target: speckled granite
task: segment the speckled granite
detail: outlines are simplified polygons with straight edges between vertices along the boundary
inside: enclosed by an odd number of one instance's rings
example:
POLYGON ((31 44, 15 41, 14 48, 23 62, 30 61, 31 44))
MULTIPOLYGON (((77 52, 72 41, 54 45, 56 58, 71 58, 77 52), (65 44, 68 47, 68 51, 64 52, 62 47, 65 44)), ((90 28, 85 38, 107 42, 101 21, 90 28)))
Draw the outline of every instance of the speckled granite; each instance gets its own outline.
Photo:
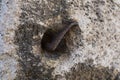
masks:
POLYGON ((16 0, 11 1, 9 0, 0 0, 0 80, 13 80, 16 76, 16 72, 19 68, 17 58, 18 60, 18 57, 16 53, 16 47, 17 47, 14 43, 14 33, 18 24, 19 24, 19 14, 20 16, 19 12, 20 10, 18 6, 19 6, 18 3, 18 1, 16 0))
POLYGON ((120 80, 120 23, 120 1, 118 0, 61 0, 12 0, 14 1, 6 0, 1 0, 0 3, 0 80, 120 80), (63 21, 66 21, 70 19, 75 19, 79 24, 79 26, 70 29, 68 33, 65 35, 63 43, 67 46, 58 48, 62 51, 57 52, 50 52, 46 51, 41 48, 41 40, 44 33, 47 29, 51 28, 56 30, 61 26, 63 21), (66 48, 65 52, 61 50, 66 48))

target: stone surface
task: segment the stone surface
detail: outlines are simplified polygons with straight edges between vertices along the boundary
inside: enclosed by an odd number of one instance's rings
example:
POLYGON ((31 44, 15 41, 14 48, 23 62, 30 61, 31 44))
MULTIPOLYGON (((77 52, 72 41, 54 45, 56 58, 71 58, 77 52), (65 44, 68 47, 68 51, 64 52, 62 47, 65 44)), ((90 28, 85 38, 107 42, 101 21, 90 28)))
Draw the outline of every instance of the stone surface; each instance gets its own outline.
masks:
POLYGON ((8 0, 0 0, 0 80, 74 80, 113 80, 119 80, 120 78, 120 23, 120 0, 12 0, 14 1, 8 0), (56 30, 62 26, 62 22, 65 22, 70 19, 75 19, 79 24, 79 26, 71 28, 64 38, 62 43, 66 45, 65 47, 59 47, 60 51, 58 52, 50 52, 46 51, 41 48, 41 40, 43 35, 46 30, 50 28, 56 30), (62 49, 67 49, 64 53, 62 49))
POLYGON ((16 27, 19 23, 19 8, 18 1, 16 0, 11 1, 9 0, 0 0, 0 80, 13 80, 16 76, 16 72, 19 68, 17 58, 18 58, 16 54, 16 50, 15 49, 16 47, 14 43, 14 34, 16 27))

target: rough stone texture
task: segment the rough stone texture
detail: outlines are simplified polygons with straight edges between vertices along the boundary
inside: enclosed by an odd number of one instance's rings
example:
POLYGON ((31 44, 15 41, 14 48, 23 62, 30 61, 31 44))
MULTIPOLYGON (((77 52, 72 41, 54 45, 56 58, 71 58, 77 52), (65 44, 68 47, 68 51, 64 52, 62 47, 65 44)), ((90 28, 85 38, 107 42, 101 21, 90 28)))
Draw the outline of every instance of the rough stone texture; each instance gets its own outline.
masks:
POLYGON ((80 63, 76 65, 74 65, 76 66, 71 68, 71 72, 68 72, 65 76, 66 79, 69 80, 118 80, 118 77, 116 77, 116 73, 117 74, 114 70, 110 70, 107 68, 99 68, 101 67, 97 68, 96 68, 90 65, 82 63, 80 65, 80 63))
MULTIPOLYGON (((120 11, 120 0, 12 0, 14 1, 8 0, 0 0, 0 80, 120 80, 120 15, 119 17, 120 11), (62 22, 69 20, 70 19, 74 19, 79 22, 79 26, 70 29, 68 33, 65 35, 63 44, 66 44, 66 52, 61 51, 57 52, 50 52, 46 51, 41 48, 41 40, 44 33, 47 29, 51 28, 55 30, 62 26, 62 22)), ((63 46, 57 49, 63 49, 63 46)))
POLYGON ((18 46, 15 46, 14 41, 13 43, 14 39, 14 33, 16 29, 16 27, 19 23, 19 8, 18 1, 16 0, 11 1, 9 0, 0 0, 0 80, 13 80, 16 76, 16 72, 19 68, 17 58, 19 57, 16 54, 16 50, 14 49, 18 46))

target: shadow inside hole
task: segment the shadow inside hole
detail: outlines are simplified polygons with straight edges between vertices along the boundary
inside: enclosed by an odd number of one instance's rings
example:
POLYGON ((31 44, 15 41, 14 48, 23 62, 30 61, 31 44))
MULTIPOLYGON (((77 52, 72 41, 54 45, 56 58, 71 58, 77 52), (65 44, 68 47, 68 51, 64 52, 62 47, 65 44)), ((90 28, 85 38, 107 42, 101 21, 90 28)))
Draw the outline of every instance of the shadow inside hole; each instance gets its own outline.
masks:
POLYGON ((71 45, 68 46, 75 47, 77 46, 73 45, 72 44, 76 43, 76 45, 78 45, 79 48, 79 44, 78 44, 80 40, 79 39, 81 34, 81 29, 78 29, 79 27, 78 23, 69 28, 68 26, 69 26, 73 23, 77 21, 68 20, 70 21, 62 22, 64 23, 60 25, 64 26, 62 28, 64 32, 66 30, 64 30, 67 26, 68 28, 68 29, 64 35, 64 37, 63 37, 58 45, 55 50, 53 50, 54 46, 55 45, 58 43, 54 41, 58 41, 59 40, 59 36, 61 36, 59 32, 63 33, 61 31, 61 29, 54 29, 56 28, 46 30, 46 31, 43 36, 41 42, 41 46, 44 52, 45 50, 46 52, 45 56, 46 56, 50 58, 55 58, 56 56, 56 58, 64 54, 69 55, 70 55, 70 51, 71 51, 68 47, 67 43, 70 42, 71 45), (76 42, 75 38, 76 39, 79 41, 76 42), (70 33, 72 34, 67 34, 70 33), (74 39, 73 37, 74 34, 74 39), (53 42, 54 44, 52 44, 53 42), (77 31, 74 31, 75 30, 77 31))
POLYGON ((66 44, 66 40, 64 39, 63 38, 57 47, 54 51, 49 51, 43 50, 44 52, 44 56, 48 58, 55 59, 60 59, 58 58, 62 55, 66 55, 69 56, 70 54, 68 53, 70 53, 66 44))
MULTIPOLYGON (((44 53, 46 57, 55 59, 59 59, 57 58, 59 57, 63 54, 67 54, 68 56, 69 52, 68 48, 66 44, 66 40, 64 36, 62 39, 55 50, 54 51, 46 50, 45 45, 46 47, 46 43, 51 41, 51 39, 52 41, 54 37, 57 33, 56 34, 56 30, 48 29, 44 34, 44 35, 41 42, 41 46, 43 50, 43 54, 44 53)), ((51 46, 52 46, 52 45, 51 44, 51 46)))

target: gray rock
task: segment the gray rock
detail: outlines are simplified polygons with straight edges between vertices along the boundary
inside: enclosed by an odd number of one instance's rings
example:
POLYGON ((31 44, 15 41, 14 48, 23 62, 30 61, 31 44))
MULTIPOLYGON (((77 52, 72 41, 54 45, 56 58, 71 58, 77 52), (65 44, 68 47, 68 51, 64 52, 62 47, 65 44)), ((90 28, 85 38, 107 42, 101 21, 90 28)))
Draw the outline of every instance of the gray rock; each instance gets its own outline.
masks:
POLYGON ((0 80, 74 80, 113 80, 120 80, 119 74, 120 70, 120 15, 119 17, 120 11, 120 1, 118 0, 61 0, 12 0, 14 1, 6 0, 0 0, 0 80), (69 19, 73 19, 77 21, 79 25, 70 29, 65 35, 63 39, 60 43, 56 51, 49 52, 41 48, 41 40, 46 30, 51 29, 54 31, 58 31, 59 28, 68 26, 63 26, 69 19))

